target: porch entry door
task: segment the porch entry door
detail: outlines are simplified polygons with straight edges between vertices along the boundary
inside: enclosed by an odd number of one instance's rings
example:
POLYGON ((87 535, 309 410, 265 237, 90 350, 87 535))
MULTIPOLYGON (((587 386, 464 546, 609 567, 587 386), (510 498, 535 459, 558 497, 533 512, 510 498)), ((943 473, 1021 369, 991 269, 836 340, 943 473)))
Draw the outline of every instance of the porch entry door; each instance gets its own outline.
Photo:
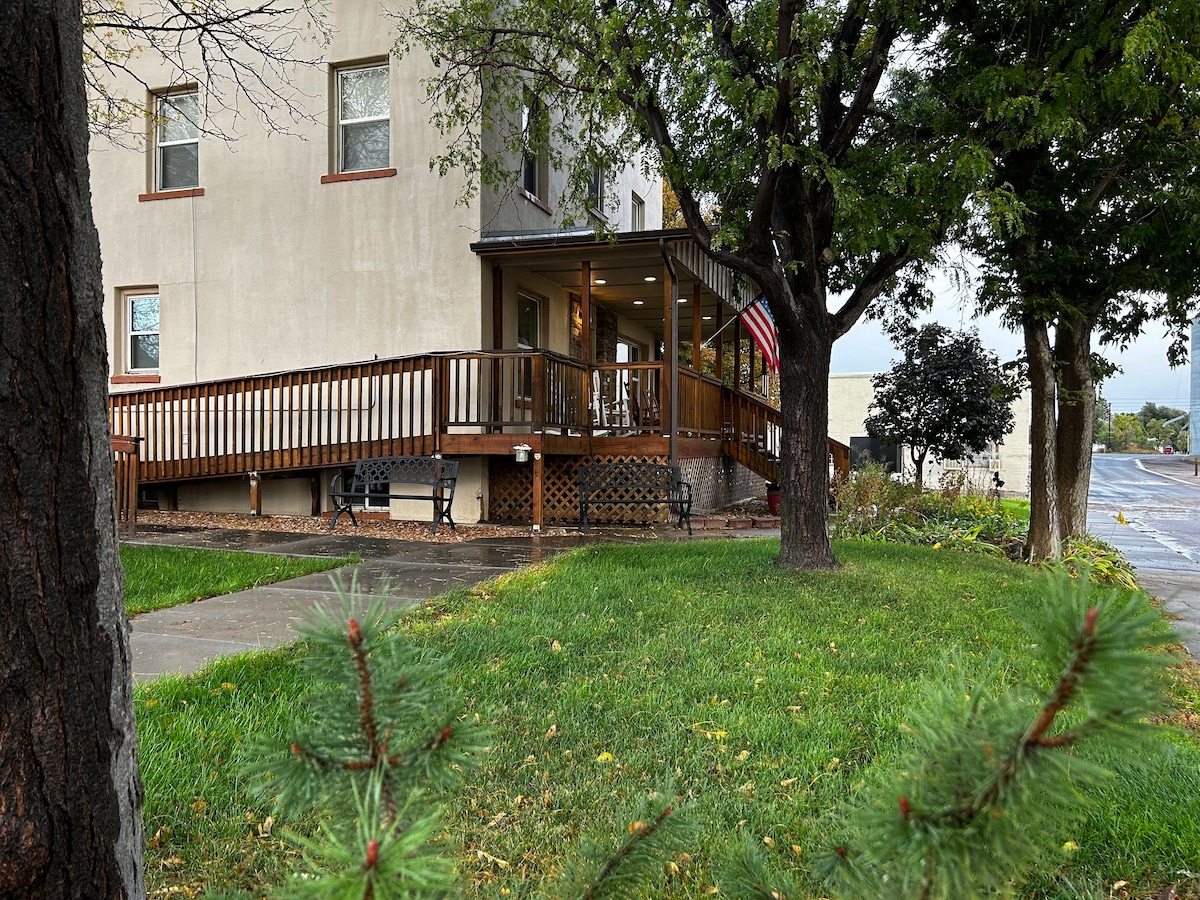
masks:
MULTIPOLYGON (((621 417, 629 426, 640 425, 639 404, 640 391, 644 390, 641 370, 630 368, 618 369, 618 382, 613 402, 621 409, 621 417)), ((635 364, 641 361, 642 351, 640 345, 619 337, 616 346, 616 363, 626 365, 635 364)))
MULTIPOLYGON (((541 303, 537 298, 524 294, 517 294, 517 347, 521 350, 533 350, 542 346, 540 333, 541 303)), ((520 361, 521 371, 517 380, 519 387, 519 399, 524 402, 517 405, 526 408, 532 408, 532 359, 524 359, 520 361)))

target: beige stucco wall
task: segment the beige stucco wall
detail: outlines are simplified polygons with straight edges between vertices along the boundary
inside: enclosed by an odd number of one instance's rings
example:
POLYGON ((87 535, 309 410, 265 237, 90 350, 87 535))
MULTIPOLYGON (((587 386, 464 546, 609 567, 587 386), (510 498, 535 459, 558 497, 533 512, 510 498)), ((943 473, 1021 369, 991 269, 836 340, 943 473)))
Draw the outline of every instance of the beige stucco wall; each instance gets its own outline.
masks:
MULTIPOLYGON (((314 120, 286 124, 291 133, 268 132, 243 103, 244 119, 218 113, 213 123, 234 139, 227 142, 202 134, 199 143, 199 195, 138 201, 153 190, 153 141, 132 148, 94 137, 90 154, 95 217, 101 240, 110 368, 114 376, 127 373, 124 296, 132 289, 157 291, 160 298, 160 385, 172 385, 426 352, 491 348, 492 270, 469 249, 484 229, 519 225, 524 219, 500 217, 479 197, 471 207, 460 204, 466 182, 458 172, 440 178, 428 161, 445 147, 445 138, 431 126, 420 79, 433 71, 425 54, 390 61, 390 163, 396 175, 321 184, 336 168, 333 66, 387 58, 395 27, 375 0, 333 0, 325 9, 332 35, 322 66, 298 72, 289 94, 314 120)), ((564 290, 527 271, 505 279, 505 347, 516 347, 516 293, 521 289, 542 299, 543 347, 568 353, 568 298, 564 290)), ((183 508, 248 512, 250 491, 244 479, 199 482, 179 489, 183 508)), ((265 514, 307 514, 311 503, 308 477, 264 481, 265 514)), ((464 459, 455 509, 460 522, 476 521, 487 490, 486 462, 464 459)), ((643 196, 648 229, 661 224, 661 189, 632 168, 617 175, 612 197, 643 196)), ((172 73, 138 57, 139 76, 155 91, 172 87, 172 73)), ((394 515, 429 519, 428 504, 397 504, 394 515)), ((629 205, 614 201, 610 216, 619 228, 628 228, 629 205)), ((131 97, 148 99, 144 86, 125 84, 131 97)), ((111 391, 138 389, 146 384, 113 383, 111 391)), ((529 225, 561 221, 562 210, 529 225)), ((563 176, 552 172, 552 190, 561 190, 563 176)), ((322 504, 327 504, 328 471, 323 475, 322 504)))
MULTIPOLYGON (((831 375, 829 381, 830 402, 829 423, 829 436, 848 445, 851 437, 866 437, 864 424, 874 393, 870 373, 831 375)), ((1028 496, 1031 453, 1029 441, 1029 427, 1031 412, 1030 394, 1025 390, 1012 405, 1015 424, 1014 430, 999 448, 999 474, 1004 483, 1004 494, 1009 495, 1028 496)), ((936 484, 945 468, 958 468, 958 463, 944 467, 936 460, 926 460, 925 483, 936 484)), ((969 469, 972 479, 990 484, 991 473, 973 472, 969 469)), ((909 472, 912 465, 905 450, 905 471, 909 472)))
MULTIPOLYGON (((162 383, 170 384, 436 350, 482 347, 481 265, 468 246, 478 233, 478 212, 455 204, 463 185, 456 174, 442 179, 427 166, 443 140, 430 125, 419 81, 429 63, 418 54, 392 63, 390 74, 390 157, 396 176, 323 184, 320 177, 334 172, 329 123, 330 67, 300 71, 293 94, 318 120, 294 126, 297 135, 270 134, 251 123, 218 116, 219 125, 242 133, 229 143, 201 136, 199 151, 201 196, 138 202, 138 195, 149 191, 149 149, 124 149, 94 139, 91 157, 96 218, 101 238, 112 368, 119 374, 125 365, 120 289, 157 286, 160 294, 162 383)), ((370 0, 339 0, 328 9, 334 34, 326 56, 329 63, 387 57, 390 24, 370 0)), ((166 87, 167 72, 145 74, 150 85, 166 87)))

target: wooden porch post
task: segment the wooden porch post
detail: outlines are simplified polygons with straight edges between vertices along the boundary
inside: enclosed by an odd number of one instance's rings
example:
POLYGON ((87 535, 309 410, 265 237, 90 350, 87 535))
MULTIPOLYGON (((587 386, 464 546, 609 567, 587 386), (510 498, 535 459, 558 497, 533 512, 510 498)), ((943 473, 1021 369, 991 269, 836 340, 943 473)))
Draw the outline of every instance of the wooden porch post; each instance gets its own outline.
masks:
POLYGON ((591 286, 591 270, 590 261, 586 260, 581 263, 581 314, 582 318, 581 329, 581 360, 586 364, 590 364, 592 360, 590 330, 591 300, 590 290, 591 286))
POLYGON ((542 453, 536 451, 533 455, 533 530, 538 533, 542 530, 544 510, 544 458, 542 453))
POLYGON ((500 350, 504 347, 503 326, 503 272, 499 264, 494 264, 492 271, 492 315, 493 349, 500 350))
POLYGON ((733 326, 734 352, 734 372, 733 385, 735 389, 740 389, 741 385, 741 362, 742 358, 741 347, 741 324, 740 316, 733 326))
POLYGON ((678 299, 678 284, 665 249, 663 253, 664 263, 663 275, 664 287, 664 350, 663 373, 664 381, 661 407, 662 425, 668 429, 667 434, 669 441, 669 459, 673 464, 678 458, 678 334, 677 321, 678 299))
POLYGON ((250 512, 252 516, 261 516, 262 510, 261 477, 257 471, 253 471, 249 473, 250 502, 250 512))
POLYGON ((698 374, 701 369, 701 346, 702 338, 701 334, 702 322, 702 303, 703 285, 698 279, 694 286, 692 302, 692 350, 693 368, 698 374))
MULTIPOLYGON (((724 375, 724 335, 720 334, 715 346, 716 354, 716 367, 715 374, 717 379, 723 383, 724 375)), ((715 324, 716 332, 719 333, 723 325, 723 303, 719 298, 716 305, 715 324)))

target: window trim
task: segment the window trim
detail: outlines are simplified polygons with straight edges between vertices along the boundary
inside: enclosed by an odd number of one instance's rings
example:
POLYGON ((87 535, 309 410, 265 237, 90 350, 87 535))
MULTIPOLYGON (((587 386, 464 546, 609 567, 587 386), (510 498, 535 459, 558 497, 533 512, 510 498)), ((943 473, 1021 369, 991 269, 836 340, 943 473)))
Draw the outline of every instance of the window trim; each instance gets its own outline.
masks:
POLYGON ((603 218, 605 214, 604 209, 605 199, 605 168, 602 162, 594 162, 589 169, 587 204, 589 211, 603 218))
POLYGON ((646 227, 645 222, 645 200, 635 191, 631 191, 631 232, 637 232, 644 231, 646 227))
POLYGON ((190 122, 196 129, 196 136, 185 139, 169 141, 162 140, 162 132, 167 120, 163 112, 163 106, 173 99, 188 96, 194 97, 199 111, 199 90, 197 85, 187 86, 153 93, 153 142, 154 150, 152 166, 151 191, 139 196, 139 200, 164 199, 181 196, 196 196, 195 191, 200 190, 199 155, 200 130, 198 121, 190 122), (163 183, 165 168, 163 161, 163 148, 186 146, 195 144, 197 164, 196 179, 194 184, 167 188, 163 183))
POLYGON ((123 376, 139 378, 157 375, 161 369, 161 335, 162 331, 161 314, 161 293, 155 289, 139 289, 122 292, 123 376), (140 368, 133 365, 134 355, 134 338, 152 335, 158 336, 160 352, 157 366, 140 368), (135 331, 133 327, 133 303, 138 299, 154 298, 158 304, 158 313, 157 328, 153 330, 135 331))
POLYGON ((333 120, 335 124, 333 139, 333 172, 321 178, 321 183, 328 183, 396 175, 396 168, 389 166, 392 158, 391 123, 392 116, 391 89, 391 64, 388 58, 351 63, 332 65, 333 120), (342 119, 343 99, 342 87, 344 74, 382 68, 386 74, 387 92, 387 114, 353 119, 342 119), (385 165, 356 169, 345 169, 345 126, 375 122, 386 122, 388 135, 387 160, 385 165))
POLYGON ((552 211, 548 203, 549 177, 549 162, 545 146, 530 147, 531 143, 540 143, 541 132, 549 133, 548 111, 539 97, 531 92, 527 92, 521 111, 522 149, 517 184, 520 193, 548 214, 552 211), (532 172, 534 185, 530 188, 528 175, 532 172))

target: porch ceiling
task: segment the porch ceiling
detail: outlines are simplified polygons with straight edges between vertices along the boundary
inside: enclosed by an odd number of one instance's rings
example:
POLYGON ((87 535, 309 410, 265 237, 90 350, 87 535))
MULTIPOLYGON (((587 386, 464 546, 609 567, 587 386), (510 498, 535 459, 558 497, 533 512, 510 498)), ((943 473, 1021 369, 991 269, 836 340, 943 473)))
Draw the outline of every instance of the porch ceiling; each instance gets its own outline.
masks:
POLYGON ((570 291, 580 293, 583 262, 591 262, 591 302, 609 309, 662 337, 664 297, 664 265, 658 241, 663 240, 673 261, 679 284, 678 328, 681 339, 689 339, 692 334, 696 287, 701 289, 700 311, 702 336, 706 338, 716 331, 718 305, 724 303, 723 318, 727 322, 733 310, 744 307, 746 290, 740 289, 733 273, 705 258, 685 229, 620 234, 615 241, 597 240, 593 234, 489 238, 471 245, 476 254, 498 265, 524 268, 570 291))

